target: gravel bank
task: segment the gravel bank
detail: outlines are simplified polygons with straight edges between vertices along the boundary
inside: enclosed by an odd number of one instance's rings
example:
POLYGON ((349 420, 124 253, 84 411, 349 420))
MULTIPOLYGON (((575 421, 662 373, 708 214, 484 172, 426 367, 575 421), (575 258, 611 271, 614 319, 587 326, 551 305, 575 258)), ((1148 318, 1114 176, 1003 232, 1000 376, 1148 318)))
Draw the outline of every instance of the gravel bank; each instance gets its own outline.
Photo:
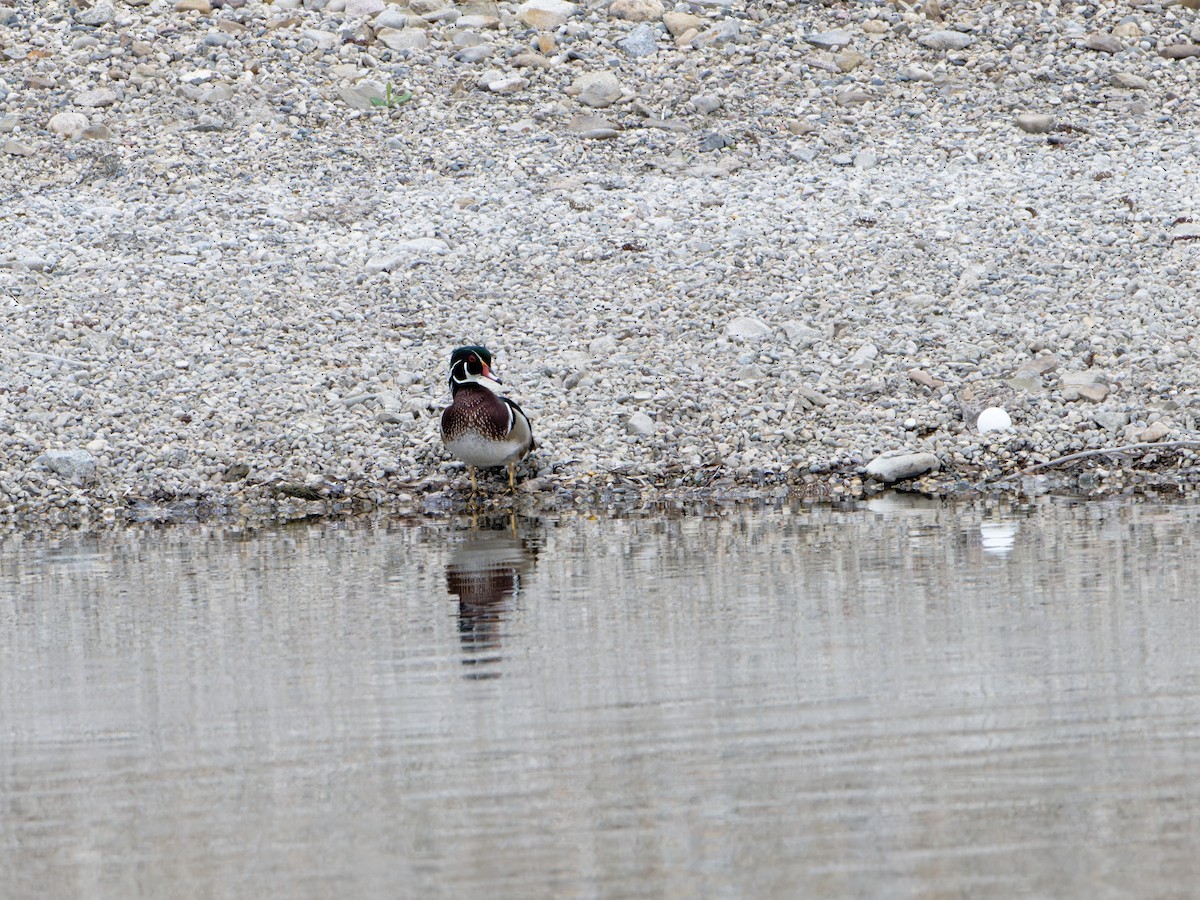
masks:
POLYGON ((523 468, 529 502, 574 502, 607 485, 634 491, 860 491, 880 454, 920 454, 939 468, 931 484, 970 484, 1092 448, 1165 442, 1163 449, 1089 460, 1128 475, 1141 467, 1186 482, 1198 465, 1197 398, 1196 298, 1200 293, 1200 11, 1166 3, 771 2, 638 0, 493 2, 346 0, 133 0, 78 7, 59 0, 0 0, 0 518, 9 524, 167 518, 331 501, 435 510, 462 502, 465 477, 436 434, 450 349, 467 342, 488 344, 508 389, 530 414, 540 447, 523 468), (980 434, 975 419, 985 407, 1003 407, 1013 426, 980 434))

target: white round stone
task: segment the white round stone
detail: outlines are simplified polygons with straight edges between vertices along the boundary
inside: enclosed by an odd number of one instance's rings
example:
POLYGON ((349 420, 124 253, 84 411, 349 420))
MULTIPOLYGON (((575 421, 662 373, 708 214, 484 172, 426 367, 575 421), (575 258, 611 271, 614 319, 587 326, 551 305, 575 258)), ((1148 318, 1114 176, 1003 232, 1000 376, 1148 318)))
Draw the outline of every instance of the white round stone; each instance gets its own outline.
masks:
POLYGON ((1012 425, 1012 420, 1007 411, 999 407, 990 407, 981 412, 978 419, 977 426, 980 433, 1009 429, 1012 425))

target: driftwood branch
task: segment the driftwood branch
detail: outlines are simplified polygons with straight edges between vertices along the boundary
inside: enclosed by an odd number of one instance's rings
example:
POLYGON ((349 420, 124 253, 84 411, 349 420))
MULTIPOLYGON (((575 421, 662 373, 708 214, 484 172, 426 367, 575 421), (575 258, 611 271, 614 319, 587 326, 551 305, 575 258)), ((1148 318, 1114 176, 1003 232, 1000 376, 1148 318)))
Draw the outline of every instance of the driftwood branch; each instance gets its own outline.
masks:
POLYGON ((1183 448, 1200 448, 1200 440, 1176 440, 1172 441, 1135 443, 1115 447, 1092 449, 1071 454, 1031 466, 1014 473, 1000 477, 995 481, 1002 481, 1024 476, 1044 470, 1061 466, 1089 458, 1104 456, 1115 456, 1140 451, 1165 450, 1183 448))

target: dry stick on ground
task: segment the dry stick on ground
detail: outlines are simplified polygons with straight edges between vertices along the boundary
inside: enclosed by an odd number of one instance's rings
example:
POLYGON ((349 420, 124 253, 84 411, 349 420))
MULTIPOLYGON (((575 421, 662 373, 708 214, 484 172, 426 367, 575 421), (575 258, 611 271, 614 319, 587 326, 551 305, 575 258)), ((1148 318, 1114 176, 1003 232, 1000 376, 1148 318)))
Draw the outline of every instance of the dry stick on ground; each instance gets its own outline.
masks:
POLYGON ((1046 469, 1064 465, 1091 457, 1116 455, 1143 450, 1163 450, 1181 448, 1200 448, 1200 440, 1178 440, 1165 442, 1148 442, 1131 444, 1108 448, 1093 449, 1072 454, 1032 466, 1011 474, 983 483, 993 483, 1027 475, 1046 469))

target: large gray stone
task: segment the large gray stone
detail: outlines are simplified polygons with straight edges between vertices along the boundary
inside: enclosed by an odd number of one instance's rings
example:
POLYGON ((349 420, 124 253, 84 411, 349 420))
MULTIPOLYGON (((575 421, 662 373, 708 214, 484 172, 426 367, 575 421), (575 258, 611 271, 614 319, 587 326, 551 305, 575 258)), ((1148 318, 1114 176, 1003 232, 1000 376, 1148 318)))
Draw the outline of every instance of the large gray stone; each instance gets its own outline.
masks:
POLYGON ((73 449, 69 450, 47 450, 35 460, 36 464, 43 466, 62 478, 79 485, 89 484, 95 480, 97 465, 96 459, 86 449, 73 449))
POLYGON ((920 452, 878 457, 866 466, 867 474, 883 483, 893 483, 939 470, 939 460, 933 453, 920 452))

